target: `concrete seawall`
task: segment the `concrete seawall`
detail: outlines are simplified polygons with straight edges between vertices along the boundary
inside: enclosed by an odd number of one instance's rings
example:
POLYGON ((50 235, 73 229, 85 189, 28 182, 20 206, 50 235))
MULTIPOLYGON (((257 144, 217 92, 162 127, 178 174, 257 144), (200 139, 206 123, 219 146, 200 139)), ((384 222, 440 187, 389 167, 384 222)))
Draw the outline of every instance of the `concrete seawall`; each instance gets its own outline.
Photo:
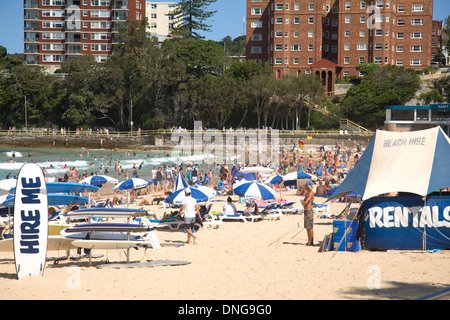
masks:
MULTIPOLYGON (((54 135, 26 134, 0 134, 0 146, 4 148, 11 147, 39 148, 44 147, 52 148, 53 147, 82 148, 126 149, 151 150, 170 150, 175 146, 179 144, 179 139, 175 134, 167 133, 156 133, 143 136, 136 136, 111 134, 107 136, 105 135, 54 135)), ((306 147, 310 146, 333 145, 340 142, 349 147, 353 146, 355 142, 367 146, 373 135, 341 134, 330 134, 312 133, 313 139, 307 139, 307 133, 298 134, 280 133, 279 138, 280 147, 284 145, 289 146, 296 145, 299 139, 303 141, 306 147)), ((203 148, 209 143, 203 142, 203 148)), ((191 133, 192 142, 195 136, 191 133)), ((223 139, 224 144, 226 140, 224 134, 223 139)))

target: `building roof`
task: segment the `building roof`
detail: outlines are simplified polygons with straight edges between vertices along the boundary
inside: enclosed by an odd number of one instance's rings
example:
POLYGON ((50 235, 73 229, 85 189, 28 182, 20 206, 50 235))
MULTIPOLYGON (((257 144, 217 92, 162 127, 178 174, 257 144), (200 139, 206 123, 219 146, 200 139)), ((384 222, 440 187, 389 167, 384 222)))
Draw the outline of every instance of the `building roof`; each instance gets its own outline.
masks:
POLYGON ((340 66, 331 61, 326 59, 323 59, 316 62, 311 65, 311 68, 331 68, 340 67, 340 66))

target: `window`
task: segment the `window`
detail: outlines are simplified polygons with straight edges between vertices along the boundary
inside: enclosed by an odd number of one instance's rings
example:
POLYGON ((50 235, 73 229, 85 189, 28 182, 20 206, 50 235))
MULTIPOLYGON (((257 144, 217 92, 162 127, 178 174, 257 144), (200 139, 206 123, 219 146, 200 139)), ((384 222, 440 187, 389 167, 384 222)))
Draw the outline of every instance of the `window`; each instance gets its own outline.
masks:
POLYGON ((282 51, 282 44, 275 44, 275 51, 282 51))
POLYGON ((403 19, 398 19, 397 22, 397 26, 404 26, 405 24, 405 20, 403 19))
POLYGON ((276 17, 275 23, 278 24, 282 24, 283 22, 283 18, 281 17, 276 17))
POLYGON ((314 36, 314 31, 308 31, 308 36, 309 38, 313 38, 314 36))
POLYGON ((397 46, 396 48, 396 52, 404 52, 404 46, 397 46))
POLYGON ((299 64, 299 58, 293 58, 293 63, 295 64, 299 64))
POLYGON ((359 62, 360 64, 365 62, 365 58, 363 57, 359 57, 359 62))
POLYGON ((279 57, 278 57, 276 58, 275 59, 275 64, 282 64, 283 63, 283 59, 279 57))
POLYGON ((346 37, 350 37, 350 30, 345 30, 344 33, 345 38, 346 37))
POLYGON ((349 75, 349 71, 343 71, 343 75, 344 77, 348 77, 349 75))
POLYGON ((257 34, 255 33, 251 35, 251 40, 254 41, 262 41, 262 34, 257 34))
POLYGON ((381 29, 376 29, 375 32, 375 36, 383 36, 383 30, 381 29))
POLYGON ((382 62, 382 57, 375 57, 374 59, 374 63, 379 64, 383 63, 382 62))
POLYGON ((350 49, 350 44, 344 44, 344 51, 349 51, 350 49))
POLYGON ((403 32, 399 32, 398 34, 397 32, 397 39, 404 39, 404 33, 403 32))
POLYGON ((308 19, 308 23, 311 24, 315 23, 314 22, 314 17, 309 17, 308 19))
POLYGON ((383 44, 381 43, 375 43, 375 50, 382 50, 383 48, 383 44))
POLYGON ((276 5, 276 10, 278 11, 283 10, 283 4, 281 3, 282 4, 278 3, 276 5))
POLYGON ((334 19, 332 21, 332 25, 333 27, 337 27, 338 25, 338 21, 334 19))
POLYGON ((412 19, 411 21, 411 25, 423 25, 423 19, 412 19))
POLYGON ((403 59, 397 59, 396 62, 397 67, 398 66, 402 66, 403 64, 403 59))
POLYGON ((349 24, 351 20, 350 16, 346 16, 345 19, 345 23, 348 24, 349 24))
POLYGON ((262 47, 258 47, 255 46, 251 47, 251 53, 254 54, 261 54, 262 52, 262 47))
POLYGON ((361 44, 357 44, 357 50, 367 50, 367 43, 363 43, 361 44))
POLYGON ((309 3, 309 10, 312 11, 314 10, 314 3, 309 3))
POLYGON ((360 4, 360 9, 366 9, 366 2, 362 1, 360 4))
POLYGON ((275 33, 275 37, 278 38, 283 37, 283 32, 281 31, 276 31, 275 33))
POLYGON ((313 51, 313 46, 314 48, 313 44, 308 44, 308 51, 313 51))
POLYGON ((410 61, 410 65, 414 66, 418 66, 422 65, 422 59, 411 59, 410 61))
POLYGON ((301 51, 301 45, 299 44, 292 44, 291 47, 291 51, 301 51))
POLYGON ((294 38, 298 38, 299 36, 299 31, 294 31, 294 38))
POLYGON ((262 8, 252 8, 251 10, 251 14, 254 15, 262 15, 262 8))
POLYGON ((405 5, 398 5, 397 11, 400 12, 405 12, 405 5))
POLYGON ((360 23, 366 23, 366 17, 364 16, 360 16, 360 23))
POLYGON ((410 47, 410 51, 413 52, 422 52, 422 46, 420 45, 413 45, 410 47))
POLYGON ((421 32, 412 32, 411 35, 411 39, 422 39, 423 35, 423 33, 421 32))
POLYGON ((299 11, 300 9, 300 4, 299 3, 295 3, 294 6, 294 10, 299 11))
POLYGON ((313 58, 308 58, 308 64, 313 64, 313 58))
POLYGON ((299 24, 300 20, 300 18, 298 17, 294 17, 294 24, 299 24))
POLYGON ((424 10, 424 5, 422 4, 415 4, 413 5, 412 6, 412 12, 423 12, 424 10))
POLYGON ((351 2, 346 2, 345 5, 345 10, 351 10, 351 2))
POLYGON ((362 37, 365 37, 365 30, 360 30, 359 34, 361 38, 362 37))
POLYGON ((251 28, 262 28, 262 21, 252 21, 251 24, 251 28))
POLYGON ((384 1, 377 1, 376 3, 376 7, 379 8, 383 8, 384 6, 384 1))
POLYGON ((348 57, 344 57, 344 64, 349 64, 350 62, 350 58, 348 57))

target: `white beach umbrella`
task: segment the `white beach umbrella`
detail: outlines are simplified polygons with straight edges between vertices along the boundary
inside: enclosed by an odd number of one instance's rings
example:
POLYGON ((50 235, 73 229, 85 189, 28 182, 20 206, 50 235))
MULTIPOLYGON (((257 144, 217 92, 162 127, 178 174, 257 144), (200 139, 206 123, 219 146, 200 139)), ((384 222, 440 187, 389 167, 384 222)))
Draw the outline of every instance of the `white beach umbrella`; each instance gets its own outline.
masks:
POLYGON ((10 190, 13 188, 15 188, 17 183, 17 179, 2 179, 4 180, 0 180, 0 189, 9 191, 10 190))
POLYGON ((275 190, 267 185, 263 183, 256 181, 247 181, 249 182, 242 183, 234 188, 233 187, 233 192, 241 197, 243 197, 255 200, 265 200, 274 199, 276 194, 275 190))
POLYGON ((113 187, 113 191, 124 190, 129 190, 134 189, 136 190, 144 188, 149 184, 153 183, 153 182, 147 179, 137 178, 132 178, 121 182, 115 186, 113 187))

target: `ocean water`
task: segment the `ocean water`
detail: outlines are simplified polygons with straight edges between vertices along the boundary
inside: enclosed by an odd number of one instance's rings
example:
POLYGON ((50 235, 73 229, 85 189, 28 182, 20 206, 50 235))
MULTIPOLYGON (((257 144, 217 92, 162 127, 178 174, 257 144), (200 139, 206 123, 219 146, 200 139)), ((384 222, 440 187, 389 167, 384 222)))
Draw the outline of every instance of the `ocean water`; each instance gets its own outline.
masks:
POLYGON ((142 162, 142 168, 138 172, 138 177, 150 178, 153 167, 162 167, 164 163, 168 165, 177 164, 184 164, 191 162, 195 164, 199 164, 201 169, 205 169, 204 160, 206 159, 212 164, 215 158, 210 154, 174 157, 169 153, 164 154, 164 151, 117 151, 105 149, 61 148, 22 148, 4 149, 0 149, 0 180, 5 179, 9 173, 12 177, 19 172, 22 166, 28 162, 37 162, 46 172, 45 177, 62 177, 68 172, 70 168, 76 167, 80 176, 85 170, 90 174, 92 173, 105 174, 118 179, 119 182, 124 180, 124 172, 120 177, 115 170, 115 162, 122 166, 123 172, 127 169, 131 178, 134 164, 137 170, 142 162), (104 173, 107 167, 109 168, 109 173, 104 173))

